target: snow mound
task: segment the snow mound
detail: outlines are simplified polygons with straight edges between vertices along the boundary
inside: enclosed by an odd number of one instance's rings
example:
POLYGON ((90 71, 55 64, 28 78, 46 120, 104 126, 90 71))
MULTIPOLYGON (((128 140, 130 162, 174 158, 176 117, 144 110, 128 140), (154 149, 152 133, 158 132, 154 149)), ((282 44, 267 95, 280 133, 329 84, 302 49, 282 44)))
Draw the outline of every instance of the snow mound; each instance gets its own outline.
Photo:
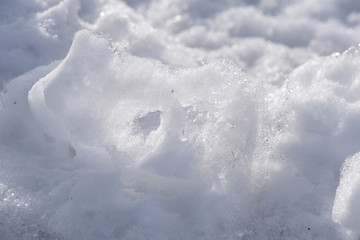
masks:
POLYGON ((230 61, 217 61, 199 68, 172 68, 154 60, 139 58, 112 48, 109 40, 82 30, 76 36, 67 57, 44 77, 34 84, 28 94, 28 103, 25 107, 32 117, 28 121, 35 125, 39 132, 38 144, 48 149, 48 154, 55 155, 58 162, 53 162, 52 169, 55 178, 61 178, 60 169, 66 168, 73 176, 51 190, 50 199, 55 205, 45 209, 50 220, 50 230, 72 239, 80 233, 86 239, 97 239, 112 236, 118 238, 138 239, 142 236, 152 235, 154 239, 173 236, 175 232, 181 238, 216 238, 225 234, 237 234, 240 230, 235 230, 236 222, 244 220, 247 215, 246 205, 248 188, 244 181, 241 188, 229 196, 225 194, 227 182, 226 178, 234 169, 238 169, 235 181, 245 180, 251 176, 239 166, 246 164, 254 150, 253 141, 256 137, 257 121, 257 101, 254 97, 260 89, 248 80, 239 68, 230 61), (245 205, 228 212, 226 208, 240 203, 245 205), (79 229, 73 226, 84 226, 79 229))
POLYGON ((359 239, 359 209, 356 204, 359 200, 360 102, 360 70, 359 5, 355 0, 329 1, 326 7, 321 1, 245 1, 181 0, 124 1, 112 0, 41 0, 29 2, 15 0, 4 4, 0 11, 0 76, 0 227, 0 237, 11 240, 70 239, 207 239, 359 239))

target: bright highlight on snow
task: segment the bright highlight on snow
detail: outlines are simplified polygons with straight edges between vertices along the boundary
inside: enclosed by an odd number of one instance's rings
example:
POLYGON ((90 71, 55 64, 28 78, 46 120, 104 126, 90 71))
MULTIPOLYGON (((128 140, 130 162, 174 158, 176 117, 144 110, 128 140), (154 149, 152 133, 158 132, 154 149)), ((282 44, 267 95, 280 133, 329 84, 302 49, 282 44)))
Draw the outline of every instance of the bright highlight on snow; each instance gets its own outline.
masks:
POLYGON ((11 240, 20 239, 33 240, 56 239, 60 240, 123 239, 226 239, 360 239, 360 127, 360 6, 356 0, 336 1, 282 1, 142 0, 133 1, 99 0, 74 0, 28 1, 17 0, 2 3, 0 14, 0 238, 11 240))

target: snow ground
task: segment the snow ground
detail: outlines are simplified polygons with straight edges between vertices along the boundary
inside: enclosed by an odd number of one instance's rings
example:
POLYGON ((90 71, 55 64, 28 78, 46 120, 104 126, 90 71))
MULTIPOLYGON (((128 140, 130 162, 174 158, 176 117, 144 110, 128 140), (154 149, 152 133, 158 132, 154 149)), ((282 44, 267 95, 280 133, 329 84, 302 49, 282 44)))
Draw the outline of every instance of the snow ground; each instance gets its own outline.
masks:
POLYGON ((213 0, 0 0, 0 239, 12 240, 23 239, 27 240, 156 239, 260 239, 360 239, 360 130, 360 3, 355 0, 302 0, 217 1, 213 0))

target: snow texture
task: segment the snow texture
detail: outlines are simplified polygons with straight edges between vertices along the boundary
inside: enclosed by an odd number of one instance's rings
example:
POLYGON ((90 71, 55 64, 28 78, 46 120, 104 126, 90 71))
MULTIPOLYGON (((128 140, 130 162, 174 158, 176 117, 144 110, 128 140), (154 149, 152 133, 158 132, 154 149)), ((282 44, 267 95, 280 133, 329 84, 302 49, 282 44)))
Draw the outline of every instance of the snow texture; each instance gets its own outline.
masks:
POLYGON ((20 0, 0 1, 0 240, 47 240, 181 239, 206 240, 254 239, 258 240, 277 239, 359 239, 360 233, 360 49, 360 3, 354 0, 328 0, 325 5, 321 0, 258 0, 254 1, 176 0, 20 0))

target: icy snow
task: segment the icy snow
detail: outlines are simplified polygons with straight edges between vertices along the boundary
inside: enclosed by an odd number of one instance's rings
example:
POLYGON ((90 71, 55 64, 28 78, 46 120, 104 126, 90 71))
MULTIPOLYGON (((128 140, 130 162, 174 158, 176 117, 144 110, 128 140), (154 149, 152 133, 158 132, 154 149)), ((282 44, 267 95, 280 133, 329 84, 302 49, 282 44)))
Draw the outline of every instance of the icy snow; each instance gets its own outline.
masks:
POLYGON ((256 1, 174 0, 41 0, 31 1, 1 1, 0 19, 0 240, 78 239, 205 239, 359 239, 360 233, 360 98, 360 5, 356 0, 303 1, 261 0, 256 1))

